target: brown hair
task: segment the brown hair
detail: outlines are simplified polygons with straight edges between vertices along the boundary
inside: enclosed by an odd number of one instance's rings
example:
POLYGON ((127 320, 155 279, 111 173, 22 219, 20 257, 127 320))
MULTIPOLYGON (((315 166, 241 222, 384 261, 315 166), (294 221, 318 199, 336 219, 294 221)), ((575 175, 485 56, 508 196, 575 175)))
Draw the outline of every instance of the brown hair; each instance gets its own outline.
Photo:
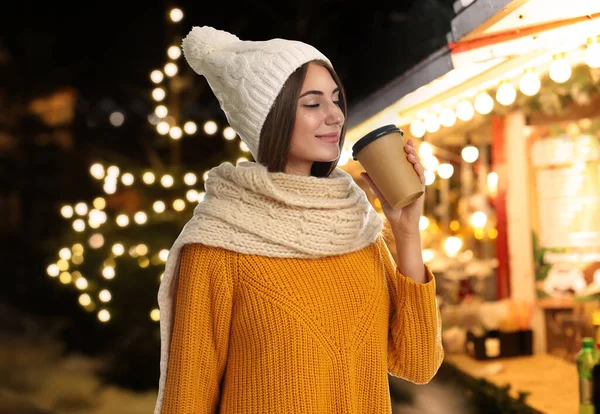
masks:
MULTIPOLYGON (((297 103, 310 62, 326 68, 330 73, 335 82, 340 89, 339 93, 340 105, 345 119, 347 119, 347 108, 345 92, 340 79, 332 67, 322 60, 313 60, 303 65, 290 75, 276 99, 264 123, 261 131, 257 162, 266 166, 269 172, 283 172, 288 158, 290 143, 295 122, 297 103)), ((339 159, 331 162, 314 162, 311 171, 311 176, 320 177, 328 177, 337 165, 339 159)), ((343 124, 340 136, 339 148, 343 147, 346 129, 346 123, 343 124)))

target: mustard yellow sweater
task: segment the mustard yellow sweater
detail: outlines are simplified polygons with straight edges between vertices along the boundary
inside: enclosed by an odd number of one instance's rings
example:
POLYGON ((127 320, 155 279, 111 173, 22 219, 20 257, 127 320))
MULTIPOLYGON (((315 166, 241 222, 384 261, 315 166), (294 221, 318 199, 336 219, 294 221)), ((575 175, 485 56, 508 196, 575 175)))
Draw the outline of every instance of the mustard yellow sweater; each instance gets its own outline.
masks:
POLYGON ((384 240, 380 237, 376 242, 357 252, 319 259, 284 259, 242 254, 225 249, 197 244, 184 245, 181 255, 180 276, 162 414, 208 413, 256 414, 277 413, 391 413, 387 373, 420 384, 428 383, 438 370, 444 354, 441 342, 441 325, 435 297, 435 281, 428 269, 428 282, 420 284, 399 273, 384 240))

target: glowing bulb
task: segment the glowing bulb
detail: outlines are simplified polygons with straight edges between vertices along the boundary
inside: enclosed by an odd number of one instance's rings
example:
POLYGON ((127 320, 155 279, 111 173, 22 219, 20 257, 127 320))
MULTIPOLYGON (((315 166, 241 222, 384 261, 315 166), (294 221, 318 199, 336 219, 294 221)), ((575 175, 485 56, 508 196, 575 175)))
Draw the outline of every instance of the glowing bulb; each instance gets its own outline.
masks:
POLYGON ((108 266, 103 268, 102 273, 103 277, 109 280, 114 278, 115 276, 115 271, 113 267, 108 266))
POLYGON ((425 124, 425 128, 427 132, 434 133, 438 131, 440 127, 440 123, 438 118, 436 115, 432 114, 427 114, 425 117, 424 122, 425 124))
POLYGON ((102 197, 98 197, 93 200, 93 205, 96 209, 101 210, 105 208, 106 206, 106 200, 102 197))
POLYGON ((428 218, 424 216, 420 216, 419 223, 419 230, 422 231, 426 230, 429 226, 430 223, 428 218))
POLYGON ((117 166, 113 165, 113 166, 108 167, 107 171, 107 175, 110 177, 116 177, 120 174, 120 170, 117 166))
POLYGON ((162 121, 158 123, 156 127, 158 133, 162 135, 166 135, 170 130, 170 126, 167 121, 162 121))
POLYGON ((181 199, 177 199, 173 201, 173 207, 175 211, 183 211, 185 208, 185 201, 181 199))
POLYGON ((167 76, 172 77, 176 75, 178 71, 178 68, 176 64, 172 62, 170 62, 166 64, 164 68, 164 71, 167 76))
POLYGON ((143 256, 147 254, 148 252, 148 247, 144 244, 140 244, 136 246, 135 251, 138 256, 143 256))
POLYGON ((421 119, 416 119, 411 122, 410 127, 410 132, 412 136, 416 138, 420 138, 423 137, 426 131, 425 124, 421 119))
POLYGON ((104 289, 99 292, 99 299, 103 302, 109 302, 112 298, 111 292, 106 289, 104 289))
POLYGON ((424 159, 432 156, 433 154, 433 147, 427 142, 421 142, 418 148, 418 152, 420 157, 424 159))
POLYGON ((107 322, 110 320, 111 316, 108 310, 104 309, 103 309, 99 311, 97 316, 100 321, 103 322, 107 322))
POLYGON ((192 189, 187 191, 186 196, 187 200, 192 203, 197 201, 198 199, 198 193, 196 190, 192 189))
POLYGON ((489 114, 492 111, 494 106, 494 102, 491 96, 486 92, 482 92, 477 96, 474 105, 476 111, 483 115, 489 114))
POLYGON ((498 187, 498 174, 495 172, 490 172, 487 177, 487 183, 488 191, 493 195, 495 195, 497 191, 498 187))
POLYGON ((203 174, 203 179, 205 182, 208 178, 208 176, 210 171, 205 171, 203 174))
POLYGON ((65 218, 70 218, 72 217, 74 212, 72 207, 68 205, 64 205, 61 209, 61 215, 65 218))
POLYGON ((155 175, 151 172, 145 172, 142 177, 142 179, 146 185, 147 184, 150 185, 154 183, 155 181, 155 175))
POLYGON ((507 82, 503 82, 498 88, 496 92, 496 100, 501 104, 507 106, 512 104, 515 100, 517 95, 516 90, 513 85, 507 82))
POLYGON ((70 249, 68 248, 61 248, 59 252, 59 257, 64 260, 68 260, 70 259, 72 254, 70 249))
POLYGON ((74 230, 78 232, 83 232, 85 229, 85 223, 82 219, 78 219, 74 221, 72 225, 74 230))
POLYGON ((161 184, 164 186, 162 187, 168 188, 170 187, 174 184, 174 180, 172 176, 167 174, 166 174, 161 177, 161 184))
POLYGON ((235 131, 232 127, 228 126, 223 131, 223 137, 228 140, 233 140, 236 136, 237 135, 235 131))
POLYGON ((154 321, 159 321, 160 319, 160 310, 156 308, 154 310, 153 308, 151 312, 150 313, 150 318, 154 321))
POLYGON ((91 304, 91 298, 87 293, 83 293, 85 294, 80 295, 78 299, 79 303, 83 306, 87 306, 91 304))
POLYGON ((142 224, 146 223, 147 219, 147 217, 146 213, 139 211, 141 212, 137 212, 134 216, 134 219, 136 223, 141 225, 142 224))
POLYGON ((184 179, 185 184, 191 186, 197 183, 197 176, 193 173, 190 172, 190 173, 185 174, 184 179))
POLYGON ((88 208, 86 204, 82 202, 75 204, 75 211, 78 215, 82 216, 87 214, 88 210, 88 208))
POLYGON ((47 272, 50 277, 56 277, 59 275, 60 271, 59 267, 55 264, 52 264, 47 267, 47 272))
POLYGON ((155 70, 151 72, 150 77, 151 81, 157 84, 161 82, 162 81, 164 77, 162 72, 159 70, 155 70))
POLYGON ((193 121, 189 121, 184 124, 184 131, 189 135, 195 134, 197 131, 197 125, 193 121))
POLYGON ((134 176, 130 173, 126 173, 122 175, 121 179, 124 185, 129 186, 133 184, 134 182, 134 176))
POLYGON ((154 202, 153 207, 154 211, 157 213, 161 213, 165 211, 166 207, 164 202, 159 200, 159 201, 154 202))
POLYGON ((439 162, 438 158, 432 155, 425 158, 423 158, 423 165, 425 169, 434 172, 436 171, 438 166, 439 166, 439 162))
POLYGON ((571 77, 572 71, 570 64, 563 58, 559 57, 556 57, 550 66, 549 73, 550 78, 557 83, 563 83, 567 81, 571 77))
POLYGON ((173 8, 172 10, 171 8, 169 15, 171 20, 176 23, 182 20, 183 16, 183 12, 181 9, 177 8, 173 8))
POLYGON ((473 227, 478 228, 484 228, 487 221, 487 217, 485 213, 481 211, 477 211, 471 216, 470 221, 473 227))
POLYGON ((82 277, 76 280, 75 284, 78 289, 83 290, 87 289, 88 285, 88 280, 82 277))
MULTIPOLYGON (((240 141, 239 148, 244 152, 250 152, 250 150, 246 143, 245 143, 242 141, 240 141)), ((342 165, 344 164, 339 164, 342 165)))
POLYGON ((218 127, 216 123, 213 121, 207 121, 204 125, 203 130, 204 128, 205 133, 209 135, 214 135, 217 131, 218 127))
POLYGON ((587 65, 592 68, 600 68, 600 43, 595 41, 593 42, 589 42, 586 49, 584 53, 584 60, 587 65))
POLYGON ((455 257, 462 247, 463 244, 461 239, 457 237, 453 236, 447 237, 444 243, 444 249, 449 257, 455 257))
POLYGON ((88 241, 92 249, 96 249, 101 248, 104 244, 104 237, 100 234, 96 233, 91 236, 88 241))
POLYGON ((430 170, 425 170, 424 173, 426 181, 426 185, 428 186, 432 184, 435 180, 435 172, 430 170))
POLYGON ((162 101, 165 98, 166 94, 165 90, 161 88, 155 88, 152 92, 152 96, 154 100, 158 101, 162 101))
POLYGON ((90 168, 90 172, 93 177, 99 180, 103 178, 104 178, 105 174, 104 168, 101 164, 97 163, 94 163, 90 168))
POLYGON ((118 226, 123 227, 127 226, 129 224, 129 220, 128 216, 124 214, 120 214, 120 215, 116 217, 116 222, 118 226))
POLYGON ((464 147, 461 152, 461 155, 464 161, 468 163, 472 163, 476 161, 478 157, 479 153, 478 149, 474 146, 471 145, 464 147))
POLYGON ((458 105, 456 110, 456 114, 458 118, 464 121, 468 121, 472 119, 474 115, 474 110, 473 106, 470 102, 465 100, 466 101, 461 101, 458 105))
POLYGON ((519 88, 521 92, 527 96, 532 96, 536 94, 540 90, 541 86, 541 82, 539 78, 536 74, 531 71, 527 71, 522 77, 519 83, 519 88))
POLYGON ((112 246, 112 251, 115 256, 119 256, 123 254, 124 252, 124 247, 121 243, 117 243, 112 246))
POLYGON ((113 126, 117 127, 121 126, 124 122, 124 114, 120 112, 117 111, 112 113, 109 117, 109 121, 113 126))
POLYGON ((178 59, 181 55, 181 49, 177 46, 170 46, 167 51, 167 53, 168 57, 174 60, 178 59))
POLYGON ((443 163, 438 166, 438 167, 437 171, 439 176, 444 179, 448 179, 449 178, 453 175, 454 169, 452 165, 448 163, 443 163))
POLYGON ((456 114, 452 109, 448 108, 443 108, 440 113, 439 117, 441 125, 445 126, 446 127, 452 127, 455 123, 457 118, 456 114))
POLYGON ((167 116, 168 114, 168 110, 166 106, 164 105, 158 105, 155 109, 155 113, 159 118, 163 118, 167 116))
POLYGON ((159 253, 159 257, 161 261, 166 262, 168 257, 169 252, 170 251, 166 249, 162 249, 159 253))
POLYGON ((173 140, 177 140, 181 138, 183 133, 180 127, 176 126, 175 126, 171 128, 170 127, 169 134, 173 140))

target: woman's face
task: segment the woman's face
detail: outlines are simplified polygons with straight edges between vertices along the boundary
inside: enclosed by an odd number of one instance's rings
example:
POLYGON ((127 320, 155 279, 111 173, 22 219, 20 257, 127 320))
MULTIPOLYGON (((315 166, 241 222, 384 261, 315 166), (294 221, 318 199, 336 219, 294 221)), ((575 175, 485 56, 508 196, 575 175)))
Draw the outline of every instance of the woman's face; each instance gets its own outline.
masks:
POLYGON ((285 172, 302 175, 309 175, 313 162, 330 162, 336 160, 340 155, 340 149, 339 144, 342 127, 345 121, 344 115, 341 109, 339 100, 340 96, 338 87, 328 70, 322 66, 311 63, 308 67, 306 76, 297 102, 296 115, 285 172))

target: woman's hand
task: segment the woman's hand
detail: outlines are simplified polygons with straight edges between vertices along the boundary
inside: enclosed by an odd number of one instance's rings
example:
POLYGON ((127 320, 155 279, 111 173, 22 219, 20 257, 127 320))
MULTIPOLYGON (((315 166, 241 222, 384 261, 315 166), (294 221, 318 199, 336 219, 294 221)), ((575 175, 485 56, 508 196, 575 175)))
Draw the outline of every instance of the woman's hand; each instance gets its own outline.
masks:
MULTIPOLYGON (((380 201, 383 212, 390 223, 393 233, 408 236, 419 234, 419 221, 423 207, 424 201, 424 194, 420 197, 410 204, 402 208, 393 209, 389 203, 385 199, 377 187, 366 172, 360 174, 380 201)), ((425 191, 425 180, 424 169, 416 152, 414 147, 413 140, 409 139, 404 147, 408 161, 412 163, 414 168, 420 179, 420 180, 425 191)))

